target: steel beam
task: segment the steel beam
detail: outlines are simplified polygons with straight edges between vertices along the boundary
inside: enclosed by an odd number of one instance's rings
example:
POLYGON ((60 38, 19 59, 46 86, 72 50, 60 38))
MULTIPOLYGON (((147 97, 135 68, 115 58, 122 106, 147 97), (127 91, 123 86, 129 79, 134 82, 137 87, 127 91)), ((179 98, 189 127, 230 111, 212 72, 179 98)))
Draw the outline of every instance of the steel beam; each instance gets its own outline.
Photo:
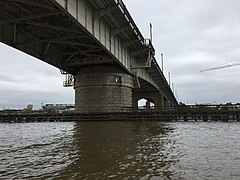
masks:
POLYGON ((128 41, 124 43, 123 44, 124 49, 125 48, 129 46, 139 42, 139 40, 130 40, 128 41))
POLYGON ((27 45, 35 43, 36 43, 51 42, 49 41, 54 42, 56 42, 64 40, 77 39, 83 38, 88 36, 84 35, 75 35, 73 36, 65 36, 52 38, 44 39, 40 39, 36 41, 27 42, 23 43, 18 43, 17 45, 21 46, 23 45, 27 45))
POLYGON ((13 32, 14 30, 13 39, 13 45, 15 48, 17 41, 17 24, 14 24, 13 32))
POLYGON ((137 55, 145 53, 148 49, 149 51, 149 48, 142 48, 138 50, 131 53, 131 56, 137 56, 137 55))
POLYGON ((40 27, 45 28, 57 30, 69 32, 80 34, 81 32, 82 31, 72 30, 73 29, 58 26, 46 24, 33 22, 24 22, 23 24, 31 25, 40 27))
POLYGON ((79 54, 88 53, 100 52, 104 51, 101 49, 89 49, 85 50, 78 50, 70 52, 66 52, 58 54, 59 55, 61 56, 75 54, 75 55, 79 54))
POLYGON ((26 16, 22 17, 14 18, 9 19, 9 20, 2 21, 1 20, 0 25, 3 24, 14 23, 18 23, 22 21, 30 20, 34 19, 39 18, 50 16, 62 13, 58 11, 54 11, 52 12, 47 12, 39 14, 26 16))
POLYGON ((88 47, 93 48, 99 48, 97 47, 99 46, 91 45, 88 43, 81 43, 77 42, 63 41, 57 41, 54 43, 62 44, 66 44, 76 46, 88 47))
POLYGON ((39 7, 46 9, 50 9, 52 10, 55 8, 48 5, 44 5, 35 1, 29 0, 10 0, 12 1, 21 3, 29 5, 31 5, 39 7))
POLYGON ((131 28, 129 25, 127 26, 120 27, 118 28, 112 29, 112 35, 116 35, 127 30, 131 28))
POLYGON ((94 19, 98 19, 108 14, 118 8, 118 4, 116 4, 116 5, 104 8, 105 9, 101 9, 97 11, 95 11, 94 19))
POLYGON ((53 42, 49 42, 43 54, 43 57, 46 57, 44 56, 48 53, 47 52, 49 49, 52 43, 53 42))

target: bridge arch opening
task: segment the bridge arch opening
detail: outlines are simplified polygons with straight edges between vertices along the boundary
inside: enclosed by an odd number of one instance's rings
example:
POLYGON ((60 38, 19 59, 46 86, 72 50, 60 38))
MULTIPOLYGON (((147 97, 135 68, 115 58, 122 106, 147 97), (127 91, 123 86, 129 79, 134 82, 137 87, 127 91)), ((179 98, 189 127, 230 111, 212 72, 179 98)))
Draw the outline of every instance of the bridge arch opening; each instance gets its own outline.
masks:
POLYGON ((154 108, 155 105, 153 100, 146 98, 142 98, 138 100, 138 109, 149 109, 154 108))

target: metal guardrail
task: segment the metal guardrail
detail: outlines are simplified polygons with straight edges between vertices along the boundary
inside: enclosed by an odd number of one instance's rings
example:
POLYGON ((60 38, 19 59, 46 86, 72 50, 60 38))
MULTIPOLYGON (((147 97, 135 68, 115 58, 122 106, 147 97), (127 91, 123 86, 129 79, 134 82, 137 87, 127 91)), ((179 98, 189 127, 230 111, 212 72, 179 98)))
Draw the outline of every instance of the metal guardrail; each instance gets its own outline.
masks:
POLYGON ((133 26, 133 30, 135 31, 137 36, 142 43, 143 45, 144 43, 144 39, 143 35, 142 35, 134 21, 131 16, 125 5, 122 0, 117 0, 117 2, 121 8, 125 17, 129 20, 129 23, 133 26))
POLYGON ((189 105, 185 106, 152 106, 148 107, 144 106, 136 108, 128 107, 123 107, 122 110, 124 112, 162 112, 177 111, 181 112, 182 111, 188 112, 197 111, 224 111, 222 110, 231 111, 240 111, 240 105, 189 105))
POLYGON ((180 121, 185 121, 183 122, 192 121, 196 121, 194 122, 201 121, 199 122, 208 121, 224 121, 222 122, 240 121, 240 109, 234 110, 200 111, 201 110, 195 111, 182 111, 178 110, 172 111, 158 111, 154 112, 148 111, 123 112, 121 112, 84 113, 71 112, 65 113, 51 113, 29 114, 16 114, 0 115, 0 123, 13 123, 34 122, 60 122, 65 121, 63 122, 76 121, 161 121, 165 122, 180 121))

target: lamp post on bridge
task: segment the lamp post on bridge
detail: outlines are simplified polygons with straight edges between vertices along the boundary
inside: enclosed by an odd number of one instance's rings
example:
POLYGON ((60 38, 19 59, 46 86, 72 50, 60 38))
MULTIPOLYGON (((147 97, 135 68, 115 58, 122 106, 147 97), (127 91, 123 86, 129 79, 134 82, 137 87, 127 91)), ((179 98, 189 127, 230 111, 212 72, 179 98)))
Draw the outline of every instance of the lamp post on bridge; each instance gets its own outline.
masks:
POLYGON ((163 53, 161 53, 161 57, 162 69, 162 73, 163 71, 163 65, 164 64, 163 60, 164 62, 163 53))
POLYGON ((153 33, 152 24, 150 22, 150 40, 152 44, 153 37, 153 33))

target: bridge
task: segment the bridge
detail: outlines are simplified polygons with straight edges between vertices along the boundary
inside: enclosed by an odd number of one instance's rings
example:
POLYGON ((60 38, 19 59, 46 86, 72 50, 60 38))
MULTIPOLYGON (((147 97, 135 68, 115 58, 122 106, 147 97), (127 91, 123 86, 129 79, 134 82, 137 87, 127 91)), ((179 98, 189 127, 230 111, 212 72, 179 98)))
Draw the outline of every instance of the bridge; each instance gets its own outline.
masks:
POLYGON ((0 0, 0 42, 24 52, 60 69, 67 77, 64 86, 69 86, 73 85, 75 90, 75 107, 77 112, 115 112, 120 110, 125 107, 131 107, 136 108, 140 99, 145 98, 148 106, 152 102, 156 107, 175 106, 179 105, 155 58, 155 50, 150 39, 145 39, 142 35, 127 9, 122 0, 0 0))

